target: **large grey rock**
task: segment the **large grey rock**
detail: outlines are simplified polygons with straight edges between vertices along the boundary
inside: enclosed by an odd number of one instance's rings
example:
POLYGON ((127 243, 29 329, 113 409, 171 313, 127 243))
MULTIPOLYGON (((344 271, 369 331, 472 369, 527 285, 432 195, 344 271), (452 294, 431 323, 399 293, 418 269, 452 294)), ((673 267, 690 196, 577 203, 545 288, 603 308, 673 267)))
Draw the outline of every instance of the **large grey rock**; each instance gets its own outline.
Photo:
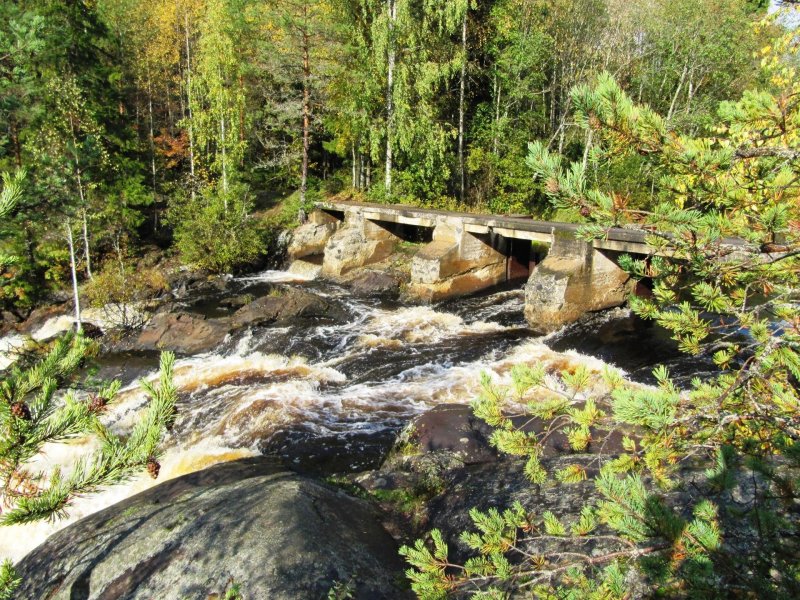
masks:
POLYGON ((22 599, 47 598, 52 600, 103 599, 202 599, 222 597, 229 582, 237 582, 245 598, 278 600, 324 598, 336 582, 353 584, 356 598, 405 598, 408 594, 402 587, 402 567, 394 542, 382 528, 370 505, 336 490, 282 470, 273 462, 262 458, 224 464, 165 483, 82 520, 56 534, 21 561, 17 567, 24 582, 16 597, 22 599))
POLYGON ((318 295, 293 288, 278 288, 277 294, 259 298, 236 311, 233 316, 234 326, 257 325, 275 322, 283 322, 293 319, 301 318, 310 319, 326 319, 336 321, 345 321, 348 317, 347 313, 341 306, 318 295))
POLYGON ((190 313, 165 313, 157 313, 147 324, 138 337, 132 344, 132 350, 172 350, 186 354, 193 354, 208 351, 219 345, 233 328, 229 319, 207 319, 201 315, 190 313))

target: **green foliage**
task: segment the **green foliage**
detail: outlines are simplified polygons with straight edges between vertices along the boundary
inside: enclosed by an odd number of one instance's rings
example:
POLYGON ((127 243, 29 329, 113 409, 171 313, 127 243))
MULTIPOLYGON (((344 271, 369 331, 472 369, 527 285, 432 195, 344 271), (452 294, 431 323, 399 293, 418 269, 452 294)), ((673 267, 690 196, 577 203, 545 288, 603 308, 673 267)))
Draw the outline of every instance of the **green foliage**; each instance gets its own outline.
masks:
POLYGON ((9 506, 0 519, 0 523, 7 525, 63 516, 73 498, 98 491, 102 487, 125 481, 147 467, 153 469, 159 454, 158 447, 166 428, 170 427, 174 418, 176 390, 172 381, 173 356, 169 353, 162 354, 160 379, 157 386, 143 380, 142 385, 150 397, 150 402, 142 417, 124 439, 110 432, 101 422, 99 418, 113 400, 119 388, 118 382, 105 386, 88 399, 79 399, 75 392, 69 391, 61 398, 57 394, 59 383, 76 369, 89 349, 89 342, 78 336, 58 341, 51 352, 42 360, 29 368, 14 367, 0 385, 0 429, 3 433, 0 439, 0 477, 4 483, 3 500, 9 506), (59 469, 54 470, 47 481, 41 475, 27 471, 25 465, 39 453, 44 444, 62 442, 84 435, 96 435, 101 447, 90 456, 78 460, 66 475, 59 469))
POLYGON ((263 251, 263 237, 258 225, 251 215, 247 188, 242 185, 231 184, 227 192, 219 185, 208 185, 195 199, 188 197, 175 201, 170 208, 169 219, 175 230, 175 242, 184 262, 213 272, 224 273, 250 263, 260 256, 263 251))
POLYGON ((105 320, 110 326, 125 330, 134 329, 143 326, 150 314, 148 301, 169 289, 168 283, 163 273, 156 269, 141 267, 137 269, 110 262, 104 266, 103 270, 84 286, 83 290, 89 305, 103 311, 105 320))
POLYGON ((0 600, 12 600, 15 591, 21 583, 21 579, 18 577, 11 561, 5 560, 0 566, 0 600))
MULTIPOLYGON (((130 432, 122 436, 112 433, 102 422, 101 417, 115 398, 120 386, 119 381, 108 384, 86 397, 79 397, 78 391, 58 389, 68 383, 91 349, 91 343, 80 335, 60 338, 43 358, 30 365, 14 365, 0 383, 0 480, 2 487, 0 498, 4 507, 0 525, 11 525, 64 517, 75 498, 95 493, 104 487, 124 482, 146 469, 154 477, 158 476, 160 447, 164 432, 174 424, 177 391, 173 382, 174 355, 162 353, 158 383, 140 382, 150 399, 143 413, 130 432), (78 459, 65 471, 56 467, 50 474, 30 471, 28 465, 42 450, 45 444, 62 443, 84 436, 94 437, 99 443, 98 450, 78 459)), ((19 582, 10 564, 6 561, 0 570, 0 597, 10 597, 19 582)))

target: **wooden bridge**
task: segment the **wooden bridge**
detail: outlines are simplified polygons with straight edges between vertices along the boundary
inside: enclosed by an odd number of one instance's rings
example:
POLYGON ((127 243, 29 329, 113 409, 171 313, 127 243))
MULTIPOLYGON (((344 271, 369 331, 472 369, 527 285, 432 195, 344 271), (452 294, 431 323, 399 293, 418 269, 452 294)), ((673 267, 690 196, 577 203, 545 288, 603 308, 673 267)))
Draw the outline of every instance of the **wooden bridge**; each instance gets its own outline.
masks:
POLYGON ((349 271, 386 260, 403 240, 421 244, 412 260, 409 280, 403 290, 407 297, 425 302, 471 293, 511 280, 525 280, 525 315, 532 327, 543 332, 551 331, 587 312, 622 305, 633 288, 628 275, 616 264, 620 254, 648 255, 655 250, 646 243, 646 232, 613 227, 603 239, 586 242, 576 238, 577 225, 518 217, 471 214, 405 206, 336 201, 319 202, 306 223, 296 230, 289 250, 290 258, 320 263, 322 276, 341 280, 349 271))

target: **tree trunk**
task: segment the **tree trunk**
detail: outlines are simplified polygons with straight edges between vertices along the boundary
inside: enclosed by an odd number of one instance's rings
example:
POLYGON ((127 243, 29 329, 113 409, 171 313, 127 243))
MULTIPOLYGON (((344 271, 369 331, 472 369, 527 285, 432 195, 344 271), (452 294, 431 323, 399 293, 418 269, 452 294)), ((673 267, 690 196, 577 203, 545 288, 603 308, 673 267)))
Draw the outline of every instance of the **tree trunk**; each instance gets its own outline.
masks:
POLYGON ((493 139, 493 153, 496 158, 498 155, 499 128, 500 118, 501 91, 499 85, 497 74, 495 72, 494 79, 495 101, 495 123, 493 139))
MULTIPOLYGON (((226 128, 225 115, 223 114, 220 120, 220 131, 221 135, 220 139, 220 143, 222 158, 222 179, 223 193, 227 194, 228 188, 227 165, 226 138, 226 128)), ((225 211, 227 214, 227 196, 224 197, 225 206, 225 211)))
MULTIPOLYGON (((73 153, 73 159, 75 163, 75 168, 76 182, 78 190, 83 218, 83 224, 84 244, 86 263, 86 272, 88 277, 92 280, 91 261, 89 251, 88 231, 86 215, 86 199, 82 179, 82 171, 80 167, 80 162, 77 153, 73 153)), ((74 149, 78 147, 75 131, 74 122, 70 117, 70 127, 74 149)))
POLYGON ((194 146, 193 123, 192 96, 192 81, 191 52, 189 31, 188 14, 186 14, 184 21, 186 55, 187 67, 186 65, 187 89, 187 108, 189 123, 188 129, 189 145, 191 197, 193 201, 195 197, 196 180, 195 177, 195 161, 194 146))
POLYGON ((681 91, 687 74, 688 68, 688 60, 684 67, 681 76, 679 80, 678 85, 673 96, 669 110, 666 118, 666 122, 671 121, 676 107, 677 101, 681 91))
POLYGON ((149 123, 149 141, 151 157, 151 165, 152 187, 155 196, 156 191, 156 159, 154 137, 154 128, 153 105, 152 83, 148 72, 148 101, 149 123))
POLYGON ((589 155, 591 149, 593 138, 593 131, 590 127, 587 131, 586 138, 585 146, 582 163, 584 171, 585 171, 588 165, 588 161, 589 155))
POLYGON ((93 279, 93 276, 91 268, 90 249, 88 230, 87 213, 85 207, 82 210, 82 223, 84 247, 84 250, 86 262, 86 272, 89 279, 93 279))
POLYGON ((310 135, 310 120, 311 116, 310 95, 311 76, 310 63, 310 38, 307 31, 302 31, 303 89, 302 117, 303 121, 303 146, 300 196, 301 206, 305 207, 307 190, 308 169, 309 163, 310 135))
POLYGON ((19 127, 16 119, 12 118, 9 123, 10 140, 12 145, 14 158, 17 168, 22 168, 22 157, 21 144, 19 138, 19 127))
POLYGON ((72 229, 69 220, 67 220, 66 225, 67 236, 70 258, 70 263, 73 288, 73 296, 75 312, 75 325, 78 332, 82 331, 81 313, 78 287, 77 270, 75 256, 74 243, 72 229))
POLYGON ((389 20, 388 29, 388 37, 389 35, 387 58, 387 84, 386 113, 387 115, 385 177, 385 187, 387 196, 391 194, 392 174, 392 146, 393 136, 394 114, 393 91, 394 93, 394 73, 396 57, 395 39, 396 9, 396 0, 387 0, 387 7, 389 20))
POLYGON ((355 143, 351 141, 351 147, 352 169, 351 186, 354 190, 358 188, 357 170, 357 159, 355 147, 355 143))
POLYGON ((464 132, 465 110, 465 97, 467 54, 467 34, 468 16, 469 12, 467 7, 463 18, 462 29, 462 60, 460 78, 459 101, 458 149, 460 185, 460 199, 463 205, 465 197, 465 175, 464 152, 464 132))

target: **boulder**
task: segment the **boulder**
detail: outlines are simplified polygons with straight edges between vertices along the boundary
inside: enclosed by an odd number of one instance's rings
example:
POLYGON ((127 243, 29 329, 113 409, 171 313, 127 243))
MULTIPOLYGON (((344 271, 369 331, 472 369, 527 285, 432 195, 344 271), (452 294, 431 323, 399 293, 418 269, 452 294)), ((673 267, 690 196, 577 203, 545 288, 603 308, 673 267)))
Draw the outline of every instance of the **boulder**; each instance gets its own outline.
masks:
POLYGON ((633 288, 630 276, 617 265, 612 253, 595 250, 591 244, 575 238, 570 234, 554 232, 550 250, 546 258, 534 268, 525 287, 525 316, 532 329, 540 333, 552 333, 567 324, 575 322, 586 313, 623 305, 633 288))
POLYGON ((321 257, 307 257, 304 259, 297 259, 293 261, 287 270, 292 274, 298 276, 298 278, 310 280, 315 279, 320 276, 322 269, 322 262, 321 257), (309 258, 316 259, 314 260, 309 260, 309 258))
POLYGON ((380 524, 374 509, 367 503, 319 483, 282 470, 270 459, 256 458, 219 465, 162 484, 82 520, 57 533, 16 565, 23 582, 18 598, 83 599, 221 598, 233 583, 238 584, 244 597, 277 599, 324 598, 335 585, 350 584, 354 598, 389 599, 410 597, 402 586, 402 566, 395 543, 380 524))
POLYGON ((232 329, 232 325, 230 319, 208 319, 198 314, 182 312, 176 313, 169 313, 163 312, 155 315, 147 324, 137 338, 131 345, 133 350, 171 350, 186 354, 194 354, 208 351, 220 344, 232 329))
POLYGON ((442 451, 454 453, 465 464, 476 464, 496 461, 498 456, 494 448, 489 445, 488 439, 493 429, 485 422, 474 416, 471 406, 461 404, 442 404, 415 418, 405 431, 403 437, 404 442, 413 446, 423 453, 442 451))
POLYGON ((291 319, 303 318, 308 319, 326 319, 336 321, 345 321, 348 317, 346 311, 340 306, 318 295, 294 288, 277 288, 274 294, 259 298, 236 311, 233 316, 233 325, 237 327, 287 321, 291 319))
POLYGON ((324 276, 336 279, 358 268, 381 261, 389 257, 394 251, 400 239, 388 230, 373 222, 366 219, 357 212, 347 213, 345 223, 328 240, 325 246, 322 272, 324 276))
POLYGON ((471 294, 506 281, 506 256, 495 248, 495 244, 491 236, 473 234, 466 231, 460 222, 449 222, 445 220, 437 224, 433 232, 433 240, 417 252, 412 261, 411 270, 411 280, 405 291, 409 298, 425 302, 434 302, 459 296, 471 294))
POLYGON ((292 237, 287 249, 287 254, 291 259, 295 259, 322 254, 329 239, 336 231, 339 225, 339 221, 333 217, 321 211, 313 211, 309 217, 309 221, 292 231, 292 237))
POLYGON ((356 295, 397 295, 400 290, 400 281, 394 276, 388 273, 372 270, 366 270, 359 273, 348 282, 351 289, 356 295))

